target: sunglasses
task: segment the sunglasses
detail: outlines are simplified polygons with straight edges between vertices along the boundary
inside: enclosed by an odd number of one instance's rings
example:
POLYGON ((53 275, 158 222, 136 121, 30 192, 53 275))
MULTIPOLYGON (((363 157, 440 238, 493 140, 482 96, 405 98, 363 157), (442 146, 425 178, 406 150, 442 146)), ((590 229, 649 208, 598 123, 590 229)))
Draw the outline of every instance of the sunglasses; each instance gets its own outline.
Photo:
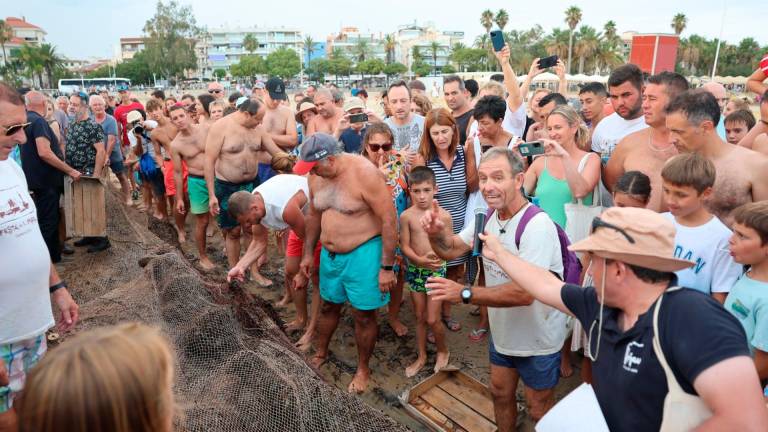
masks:
POLYGON ((372 152, 377 152, 380 150, 382 150, 386 152, 390 151, 392 148, 392 144, 384 144, 380 145, 376 144, 369 144, 368 146, 372 152))
POLYGON ((595 217, 592 222, 591 229, 592 234, 598 228, 606 228, 614 230, 620 233, 626 238, 628 242, 634 244, 635 242, 634 238, 628 234, 625 230, 619 227, 604 221, 598 217, 595 217))
POLYGON ((9 127, 1 126, 5 131, 5 136, 11 136, 18 132, 19 130, 23 129, 29 125, 30 125, 30 122, 19 124, 8 126, 9 127))
POLYGON ((221 90, 209 90, 208 93, 211 94, 217 93, 221 93, 221 90))

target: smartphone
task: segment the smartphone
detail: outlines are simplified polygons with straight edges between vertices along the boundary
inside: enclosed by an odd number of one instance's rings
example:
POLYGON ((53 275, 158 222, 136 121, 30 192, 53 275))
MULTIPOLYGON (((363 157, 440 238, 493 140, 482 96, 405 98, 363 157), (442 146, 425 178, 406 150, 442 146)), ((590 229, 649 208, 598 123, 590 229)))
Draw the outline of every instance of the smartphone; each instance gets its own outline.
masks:
POLYGON ((501 51, 505 45, 503 33, 501 30, 494 30, 490 32, 490 36, 493 47, 496 52, 501 51))
POLYGON ((558 56, 556 55, 555 55, 539 59, 539 68, 541 69, 545 69, 556 66, 558 61, 558 56))
POLYGON ((356 114, 353 114, 349 115, 349 122, 352 123, 358 123, 367 122, 368 120, 368 115, 365 113, 360 113, 356 114))
POLYGON ((533 141, 531 142, 526 142, 522 143, 518 146, 518 150, 521 155, 526 157, 529 156, 533 156, 540 155, 545 153, 544 144, 540 141, 533 141))

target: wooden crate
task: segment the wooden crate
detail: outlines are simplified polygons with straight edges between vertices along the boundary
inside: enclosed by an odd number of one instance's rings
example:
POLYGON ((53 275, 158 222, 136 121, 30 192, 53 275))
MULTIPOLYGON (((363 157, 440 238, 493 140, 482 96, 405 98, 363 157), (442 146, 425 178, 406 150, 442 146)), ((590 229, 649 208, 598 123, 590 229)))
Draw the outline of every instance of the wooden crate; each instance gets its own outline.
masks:
POLYGON ((432 430, 438 432, 458 432, 462 431, 475 432, 493 432, 497 431, 490 390, 480 382, 455 368, 442 370, 421 382, 401 395, 400 400, 407 412, 432 430))
POLYGON ((106 237, 106 187, 100 178, 82 176, 77 182, 66 176, 64 182, 64 202, 66 226, 66 233, 68 237, 106 237))

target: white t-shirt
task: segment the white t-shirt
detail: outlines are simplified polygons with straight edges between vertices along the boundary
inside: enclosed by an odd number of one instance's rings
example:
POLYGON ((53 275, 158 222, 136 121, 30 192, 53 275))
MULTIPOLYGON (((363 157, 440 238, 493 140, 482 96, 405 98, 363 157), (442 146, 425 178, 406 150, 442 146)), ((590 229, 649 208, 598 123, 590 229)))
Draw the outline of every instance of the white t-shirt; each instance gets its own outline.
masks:
POLYGON ((675 272, 680 286, 694 289, 709 294, 716 292, 728 293, 743 272, 742 266, 734 261, 730 255, 729 242, 732 232, 718 218, 713 216, 709 222, 696 227, 690 227, 679 224, 671 213, 667 212, 662 215, 674 223, 676 229, 674 254, 676 258, 694 262, 696 266, 675 272))
POLYGON ((26 180, 21 168, 9 158, 0 162, 0 250, 4 252, 0 264, 0 345, 7 344, 34 337, 41 334, 54 325, 49 289, 49 280, 51 263, 48 251, 39 228, 35 205, 28 191, 26 180))
POLYGON ((390 128, 394 136, 394 147, 397 151, 404 150, 409 150, 417 152, 419 148, 424 128, 424 117, 417 114, 412 114, 412 118, 410 122, 404 125, 396 125, 392 117, 386 118, 384 121, 390 128))
POLYGON ((642 115, 634 120, 626 120, 616 113, 613 113, 602 120, 595 129, 592 136, 592 150, 600 154, 604 164, 605 164, 620 140, 632 133, 644 129, 648 127, 642 115))
POLYGON ((261 224, 270 229, 275 230, 284 230, 290 226, 283 219, 283 213, 286 205, 294 196, 299 190, 303 190, 308 200, 309 195, 308 182, 306 177, 289 174, 280 174, 271 178, 256 188, 252 193, 259 193, 262 197, 264 202, 266 214, 261 220, 261 224))
MULTIPOLYGON (((535 300, 531 305, 502 308, 488 307, 489 321, 494 345, 497 352, 511 356, 521 356, 548 355, 560 350, 565 339, 567 316, 558 310, 535 300)), ((556 273, 562 277, 563 267, 560 246, 554 222, 543 212, 536 215, 528 223, 521 238, 519 251, 515 244, 515 232, 527 206, 510 219, 505 221, 499 221, 497 211, 492 214, 485 227, 486 232, 498 236, 504 247, 513 254, 532 264, 556 273), (504 227, 505 233, 500 235, 500 227, 504 227)), ((483 258, 487 288, 507 283, 511 278, 494 262, 483 258)), ((474 221, 459 233, 460 238, 468 245, 472 245, 474 234, 474 221)))

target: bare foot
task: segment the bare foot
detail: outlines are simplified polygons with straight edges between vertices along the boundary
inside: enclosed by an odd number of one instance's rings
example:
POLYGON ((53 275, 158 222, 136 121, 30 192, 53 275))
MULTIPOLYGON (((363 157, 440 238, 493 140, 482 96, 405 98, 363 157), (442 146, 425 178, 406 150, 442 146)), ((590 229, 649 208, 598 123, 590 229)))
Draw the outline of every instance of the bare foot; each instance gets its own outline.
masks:
POLYGON ((209 271, 214 269, 215 267, 214 263, 212 263, 208 257, 201 257, 199 260, 199 264, 203 271, 209 271))
POLYGON ((304 334, 295 344, 298 349, 303 352, 308 352, 311 347, 314 334, 314 330, 307 329, 304 334))
POLYGON ((561 377, 567 378, 573 375, 573 369, 569 358, 562 357, 560 368, 560 373, 561 377))
POLYGON ((367 388, 368 383, 370 376, 370 370, 366 370, 358 368, 353 378, 348 387, 348 393, 354 393, 359 394, 364 392, 367 388))
POLYGON ((447 351, 443 353, 437 351, 436 357, 436 361, 434 369, 435 374, 436 373, 445 368, 448 364, 450 355, 449 351, 447 351))
POLYGON ((184 230, 182 229, 178 229, 177 227, 177 232, 178 240, 180 244, 184 244, 186 241, 186 234, 184 230))
POLYGON ((321 357, 317 355, 315 355, 309 360, 309 364, 316 368, 320 368, 327 360, 326 357, 321 357))
POLYGON ((264 287, 269 287, 273 285, 273 282, 257 272, 258 273, 252 273, 251 276, 251 280, 255 281, 259 286, 264 287))
POLYGON ((286 333, 293 332, 295 331, 304 329, 306 323, 296 320, 287 324, 285 328, 286 333))
POLYGON ((397 319, 396 318, 394 319, 390 318, 389 320, 389 324, 390 326, 398 337, 402 337, 408 334, 408 328, 397 319))
POLYGON ((206 232, 206 236, 209 237, 213 237, 215 233, 215 228, 210 225, 207 228, 206 232))
POLYGON ((405 375, 409 378, 414 376, 425 366, 426 362, 426 357, 418 357, 415 362, 408 366, 405 370, 405 375))
POLYGON ((281 299, 281 300, 276 303, 275 306, 276 307, 280 308, 284 308, 293 303, 291 296, 286 293, 281 299))

